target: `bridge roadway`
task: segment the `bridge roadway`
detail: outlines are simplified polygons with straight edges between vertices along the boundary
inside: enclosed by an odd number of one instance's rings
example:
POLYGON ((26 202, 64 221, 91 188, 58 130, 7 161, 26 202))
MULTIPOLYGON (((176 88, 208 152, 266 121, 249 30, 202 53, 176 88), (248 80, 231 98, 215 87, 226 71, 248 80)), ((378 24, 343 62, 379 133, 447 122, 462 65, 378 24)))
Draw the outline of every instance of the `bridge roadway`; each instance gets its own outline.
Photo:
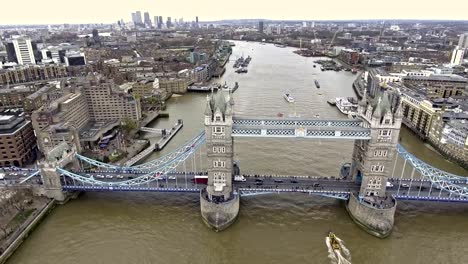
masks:
MULTIPOLYGON (((262 177, 247 176, 245 182, 235 182, 234 184, 242 193, 273 193, 296 192, 315 194, 327 196, 342 199, 347 198, 350 192, 355 192, 359 191, 359 185, 352 181, 334 178, 321 177, 293 176, 260 176, 262 177)), ((200 192, 198 191, 206 185, 194 183, 194 174, 174 174, 167 177, 162 177, 158 180, 149 183, 136 186, 117 186, 110 182, 114 182, 118 179, 97 179, 104 183, 97 185, 82 184, 65 176, 64 189, 69 190, 100 191, 142 191, 165 192, 200 192)), ((391 179, 388 181, 394 185, 391 187, 387 187, 387 191, 392 194, 399 200, 445 201, 450 202, 468 202, 468 198, 460 197, 440 188, 429 181, 417 179, 391 179)), ((121 181, 129 179, 136 176, 133 174, 122 174, 123 178, 118 180, 121 181)), ((89 176, 94 175, 90 172, 89 176)))

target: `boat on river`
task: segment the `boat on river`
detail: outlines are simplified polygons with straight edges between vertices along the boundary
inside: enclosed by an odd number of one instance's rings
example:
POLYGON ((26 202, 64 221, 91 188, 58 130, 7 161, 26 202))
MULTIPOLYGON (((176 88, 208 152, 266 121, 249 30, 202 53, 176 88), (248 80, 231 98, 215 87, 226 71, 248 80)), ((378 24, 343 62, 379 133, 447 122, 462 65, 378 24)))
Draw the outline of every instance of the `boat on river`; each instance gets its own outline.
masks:
POLYGON ((356 115, 358 107, 358 103, 356 98, 350 97, 337 97, 335 100, 336 105, 340 112, 346 115, 350 116, 356 115))
POLYGON ((341 250, 341 247, 339 242, 336 236, 333 232, 329 232, 328 236, 330 244, 333 250, 341 250))
POLYGON ((315 84, 316 88, 320 88, 320 84, 319 84, 318 80, 315 80, 315 84))
POLYGON ((286 101, 290 103, 294 103, 295 101, 295 99, 288 93, 286 93, 283 95, 286 101))

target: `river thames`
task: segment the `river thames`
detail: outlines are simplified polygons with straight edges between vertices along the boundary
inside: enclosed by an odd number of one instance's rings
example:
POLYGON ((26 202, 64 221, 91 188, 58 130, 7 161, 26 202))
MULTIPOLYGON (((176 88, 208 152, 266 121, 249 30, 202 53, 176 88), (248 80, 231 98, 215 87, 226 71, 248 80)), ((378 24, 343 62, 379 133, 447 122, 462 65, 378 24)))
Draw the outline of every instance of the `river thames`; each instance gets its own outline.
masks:
MULTIPOLYGON (((343 202, 321 197, 297 194, 269 195, 242 198, 239 216, 236 222, 224 232, 216 233, 206 227, 201 220, 198 194, 114 193, 85 193, 77 199, 55 209, 31 235, 8 262, 12 264, 77 263, 123 264, 188 263, 218 264, 251 263, 330 263, 325 242, 326 233, 331 229, 344 241, 352 256, 352 263, 463 263, 468 253, 468 206, 459 204, 404 202, 398 204, 393 233, 386 240, 372 237, 358 227, 347 214, 343 202)), ((355 96, 351 86, 356 76, 349 72, 320 71, 320 66, 313 67, 315 58, 304 58, 293 53, 294 48, 280 48, 256 43, 236 42, 231 60, 243 55, 253 57, 247 74, 239 75, 233 72, 232 61, 228 63, 226 73, 220 82, 227 82, 231 87, 236 80, 241 87, 234 94, 236 114, 254 116, 298 116, 306 118, 347 118, 335 108, 326 104, 328 99, 340 96, 355 96), (281 95, 289 91, 296 99, 295 107, 286 103, 281 95), (314 79, 320 80, 321 89, 315 89, 314 79)), ((235 159, 239 161, 242 173, 331 176, 337 175, 342 164, 351 160, 353 141, 290 139, 235 139, 235 159)), ((169 127, 179 118, 183 119, 184 127, 162 152, 153 154, 152 159, 171 151, 203 129, 203 114, 207 95, 189 93, 182 96, 173 97, 167 102, 170 118, 155 122, 155 127, 169 127)), ((407 150, 430 164, 459 175, 468 175, 467 171, 447 161, 403 127, 401 134, 401 142, 407 150)))

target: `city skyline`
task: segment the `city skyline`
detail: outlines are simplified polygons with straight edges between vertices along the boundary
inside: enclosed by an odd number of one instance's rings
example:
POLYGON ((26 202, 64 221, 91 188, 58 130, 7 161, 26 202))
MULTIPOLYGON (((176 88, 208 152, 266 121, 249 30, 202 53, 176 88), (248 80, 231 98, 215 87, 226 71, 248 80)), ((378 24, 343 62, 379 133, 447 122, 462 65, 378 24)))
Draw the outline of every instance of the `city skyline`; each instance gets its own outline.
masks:
POLYGON ((382 8, 370 0, 346 1, 339 1, 335 3, 311 3, 305 0, 293 0, 286 3, 272 3, 262 0, 253 2, 245 0, 239 0, 228 8, 221 6, 218 1, 210 0, 201 0, 196 2, 185 0, 178 1, 177 3, 153 2, 145 0, 138 0, 121 3, 117 6, 110 0, 84 0, 62 12, 54 12, 52 17, 48 12, 52 6, 62 6, 62 2, 58 0, 52 0, 36 1, 29 0, 25 1, 6 3, 2 5, 6 10, 22 10, 21 16, 14 12, 6 12, 0 19, 0 25, 31 24, 61 24, 114 23, 122 18, 126 22, 131 21, 131 13, 136 11, 149 12, 151 17, 158 16, 179 18, 183 17, 185 21, 193 21, 197 15, 203 21, 215 21, 229 19, 304 20, 393 20, 407 19, 424 20, 467 20, 465 11, 468 7, 468 3, 460 0, 449 0, 436 8, 425 8, 423 13, 421 8, 426 2, 419 0, 409 2, 401 0, 394 0, 391 5, 385 5, 385 13, 382 15, 382 8), (222 12, 212 10, 220 8, 224 11, 222 12), (112 5, 112 10, 105 10, 112 5), (29 8, 20 8, 25 5, 29 8))

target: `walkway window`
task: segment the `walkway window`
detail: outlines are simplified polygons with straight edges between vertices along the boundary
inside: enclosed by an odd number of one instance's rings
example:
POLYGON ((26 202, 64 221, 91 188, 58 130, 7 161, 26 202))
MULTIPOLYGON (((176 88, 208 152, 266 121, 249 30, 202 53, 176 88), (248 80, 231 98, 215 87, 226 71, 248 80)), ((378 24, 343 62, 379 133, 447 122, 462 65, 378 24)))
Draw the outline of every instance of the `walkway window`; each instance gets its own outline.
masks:
POLYGON ((383 172, 384 170, 384 165, 372 165, 371 167, 371 171, 374 172, 383 172))
POLYGON ((217 160, 213 161, 213 167, 216 168, 224 168, 226 166, 226 162, 221 160, 217 160))
POLYGON ((213 149, 213 153, 224 153, 226 152, 226 148, 224 146, 220 147, 222 146, 214 146, 213 149))

